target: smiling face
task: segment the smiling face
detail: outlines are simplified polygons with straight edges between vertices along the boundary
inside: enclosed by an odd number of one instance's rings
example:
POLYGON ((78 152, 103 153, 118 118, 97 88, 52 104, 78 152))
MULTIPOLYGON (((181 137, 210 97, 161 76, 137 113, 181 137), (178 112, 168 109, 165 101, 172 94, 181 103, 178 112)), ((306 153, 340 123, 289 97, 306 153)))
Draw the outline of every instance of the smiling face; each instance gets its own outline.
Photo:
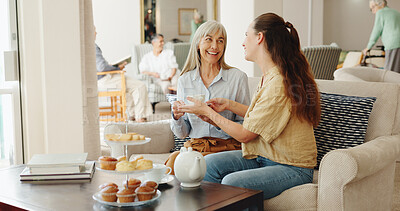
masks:
POLYGON ((254 29, 253 28, 254 23, 251 23, 248 28, 245 34, 245 39, 242 45, 244 47, 245 59, 249 61, 254 61, 255 51, 256 47, 258 46, 257 43, 257 35, 254 29))
POLYGON ((162 36, 158 36, 157 39, 153 40, 152 43, 153 47, 156 51, 161 52, 163 50, 164 44, 164 38, 162 36))
POLYGON ((209 64, 213 64, 218 63, 224 52, 225 40, 225 39, 222 34, 223 33, 218 32, 214 34, 208 34, 205 36, 201 38, 198 48, 199 50, 202 64, 209 63, 209 64))

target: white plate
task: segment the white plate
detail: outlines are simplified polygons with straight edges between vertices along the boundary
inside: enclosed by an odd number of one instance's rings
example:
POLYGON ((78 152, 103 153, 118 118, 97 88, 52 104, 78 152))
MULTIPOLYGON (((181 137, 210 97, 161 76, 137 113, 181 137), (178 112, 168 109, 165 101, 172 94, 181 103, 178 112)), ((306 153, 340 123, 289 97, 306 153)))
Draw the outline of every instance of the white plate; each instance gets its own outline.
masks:
MULTIPOLYGON (((174 180, 174 176, 172 175, 168 175, 164 176, 158 184, 165 184, 170 182, 174 180)), ((142 181, 146 181, 147 180, 145 176, 144 175, 137 178, 142 181)))
POLYGON ((140 170, 128 171, 124 171, 108 170, 102 169, 100 168, 100 164, 97 160, 95 166, 96 166, 96 170, 97 170, 110 173, 119 174, 134 174, 145 173, 153 170, 154 166, 154 165, 153 163, 153 168, 151 169, 140 170))
POLYGON ((109 145, 141 145, 147 143, 151 141, 151 138, 146 137, 145 140, 141 140, 133 141, 135 140, 129 141, 114 141, 106 140, 107 139, 103 140, 109 145))
POLYGON ((147 204, 152 202, 156 200, 161 196, 161 193, 158 189, 156 193, 156 194, 152 199, 145 201, 138 201, 138 198, 136 197, 134 202, 127 203, 111 202, 103 201, 100 192, 95 193, 92 197, 94 200, 100 203, 107 205, 121 207, 133 206, 137 206, 147 204))

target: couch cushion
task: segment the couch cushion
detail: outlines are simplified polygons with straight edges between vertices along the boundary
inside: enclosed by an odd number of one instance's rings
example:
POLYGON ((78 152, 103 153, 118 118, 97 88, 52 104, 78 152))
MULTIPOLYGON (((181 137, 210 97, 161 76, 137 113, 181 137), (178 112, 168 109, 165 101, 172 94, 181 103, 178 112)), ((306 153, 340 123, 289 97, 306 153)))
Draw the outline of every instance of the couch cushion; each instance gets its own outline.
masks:
MULTIPOLYGON (((169 153, 170 149, 173 147, 174 143, 172 142, 173 134, 170 128, 170 119, 162 120, 150 122, 138 123, 132 123, 128 124, 128 132, 136 132, 151 138, 151 141, 148 143, 140 145, 128 145, 128 155, 146 152, 157 154, 158 153, 169 153)), ((126 127, 126 123, 112 123, 107 125, 104 129, 104 134, 121 133, 125 133, 126 127)), ((116 147, 115 150, 124 151, 118 149, 123 147, 123 144, 117 149, 116 147)), ((118 156, 119 156, 117 152, 111 153, 118 156)))
POLYGON ((321 120, 317 128, 315 128, 314 132, 317 144, 317 148, 318 152, 317 157, 317 164, 316 169, 319 169, 319 164, 323 156, 328 152, 332 150, 356 146, 363 143, 367 129, 369 116, 373 107, 376 97, 365 97, 349 96, 333 94, 321 93, 321 120))
POLYGON ((172 148, 170 152, 179 151, 181 147, 183 147, 185 142, 191 139, 188 137, 187 137, 183 139, 181 139, 177 137, 174 134, 174 144, 175 142, 174 148, 172 148))
POLYGON ((281 210, 317 210, 317 200, 318 184, 312 184, 308 183, 308 184, 299 185, 284 191, 279 195, 273 198, 264 201, 264 210, 276 210, 274 211, 281 210))
POLYGON ((367 132, 365 137, 365 141, 369 141, 378 137, 400 133, 400 124, 395 124, 400 122, 399 102, 400 94, 400 88, 399 84, 395 84, 378 82, 359 82, 339 81, 317 80, 316 81, 321 92, 348 95, 369 97, 371 96, 376 97, 376 101, 372 110, 369 121, 367 132))

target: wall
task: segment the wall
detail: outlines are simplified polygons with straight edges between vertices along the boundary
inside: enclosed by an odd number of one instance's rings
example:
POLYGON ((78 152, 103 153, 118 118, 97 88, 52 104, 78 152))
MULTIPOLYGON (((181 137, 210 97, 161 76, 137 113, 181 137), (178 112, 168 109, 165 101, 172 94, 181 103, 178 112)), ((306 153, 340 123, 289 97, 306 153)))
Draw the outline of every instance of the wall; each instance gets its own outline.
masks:
POLYGON ((178 26, 178 8, 191 8, 198 9, 199 12, 203 14, 205 20, 207 20, 207 0, 157 0, 156 5, 156 29, 157 33, 160 33, 164 35, 165 40, 169 41, 174 38, 182 39, 180 40, 185 41, 189 41, 191 35, 179 35, 178 26))
POLYGON ((255 63, 244 60, 244 51, 242 46, 245 36, 244 36, 248 26, 253 19, 254 15, 254 1, 248 1, 243 5, 241 0, 220 0, 220 5, 221 23, 224 25, 227 32, 227 48, 225 54, 225 61, 230 65, 236 67, 245 72, 246 72, 248 76, 253 76, 255 71, 255 63))
MULTIPOLYGON (((140 0, 93 0, 93 12, 94 22, 98 34, 97 35, 96 42, 102 50, 104 56, 108 62, 113 63, 124 57, 131 55, 131 50, 134 45, 141 43, 140 6, 140 0)), ((126 66, 127 72, 131 68, 131 64, 126 66)))
POLYGON ((283 13, 282 17, 287 21, 291 22, 295 27, 298 32, 300 40, 301 46, 319 45, 323 43, 323 29, 322 31, 323 25, 323 0, 283 0, 283 13), (301 13, 297 12, 301 10, 301 13))
POLYGON ((220 0, 221 6, 220 5, 221 23, 227 28, 228 38, 228 46, 226 54, 226 61, 230 64, 244 71, 250 76, 260 76, 261 72, 256 64, 244 60, 244 51, 241 45, 244 39, 244 34, 249 24, 258 16, 264 13, 272 12, 282 16, 285 20, 290 22, 295 26, 298 31, 302 45, 317 45, 322 44, 323 31, 322 30, 322 16, 323 0, 315 0, 311 1, 307 0, 255 0, 247 1, 245 5, 241 0, 220 0), (309 24, 310 24, 308 15, 309 5, 312 1, 312 10, 313 10, 311 22, 312 26, 312 30, 311 43, 308 38, 309 30, 309 24), (300 13, 297 11, 303 11, 300 13))
MULTIPOLYGON (((375 16, 369 11, 369 5, 367 0, 325 0, 324 5, 324 26, 323 35, 324 44, 328 44, 335 41, 342 49, 349 50, 361 50, 365 48, 368 42, 370 34, 372 30, 375 16)), ((388 6, 400 11, 400 0, 388 0, 388 6)))
MULTIPOLYGON (((91 140, 95 139, 99 140, 99 132, 93 129, 92 137, 85 138, 84 123, 93 122, 94 116, 84 116, 84 106, 90 106, 87 96, 87 89, 93 89, 92 84, 87 83, 87 79, 83 72, 88 72, 84 67, 91 68, 94 74, 94 50, 89 54, 93 54, 88 60, 93 65, 86 65, 82 59, 85 44, 81 37, 82 33, 81 26, 82 17, 80 13, 83 0, 60 1, 47 0, 18 1, 21 74, 23 129, 25 161, 28 161, 33 154, 42 153, 74 153, 86 151, 85 145, 91 140)), ((92 20, 84 23, 92 25, 92 20)), ((100 152, 99 145, 97 151, 100 152)), ((95 81, 95 75, 92 76, 95 81)))

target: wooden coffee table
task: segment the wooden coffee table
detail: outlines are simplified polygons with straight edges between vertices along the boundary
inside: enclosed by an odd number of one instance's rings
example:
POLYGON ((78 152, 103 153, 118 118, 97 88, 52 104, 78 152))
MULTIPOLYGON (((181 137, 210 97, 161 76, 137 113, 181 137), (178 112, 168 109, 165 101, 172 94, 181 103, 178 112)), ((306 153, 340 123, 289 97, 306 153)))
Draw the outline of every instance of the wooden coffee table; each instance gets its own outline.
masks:
MULTIPOLYGON (((121 208, 105 205, 93 200, 92 195, 98 191, 98 186, 106 182, 114 182, 119 185, 121 185, 126 176, 118 174, 111 174, 100 171, 96 171, 92 180, 90 183, 67 184, 35 184, 21 183, 19 180, 19 174, 24 169, 25 165, 21 165, 4 169, 0 169, 0 210, 95 210, 120 210, 121 208)), ((204 181, 199 188, 184 188, 180 187, 180 183, 176 179, 166 184, 161 184, 159 187, 161 194, 160 198, 149 204, 133 207, 129 207, 130 210, 183 210, 187 211, 194 210, 241 210, 250 206, 254 206, 259 210, 263 210, 263 196, 262 191, 253 190, 224 185, 207 182, 204 181)), ((131 177, 136 177, 141 175, 131 175, 131 177)))

